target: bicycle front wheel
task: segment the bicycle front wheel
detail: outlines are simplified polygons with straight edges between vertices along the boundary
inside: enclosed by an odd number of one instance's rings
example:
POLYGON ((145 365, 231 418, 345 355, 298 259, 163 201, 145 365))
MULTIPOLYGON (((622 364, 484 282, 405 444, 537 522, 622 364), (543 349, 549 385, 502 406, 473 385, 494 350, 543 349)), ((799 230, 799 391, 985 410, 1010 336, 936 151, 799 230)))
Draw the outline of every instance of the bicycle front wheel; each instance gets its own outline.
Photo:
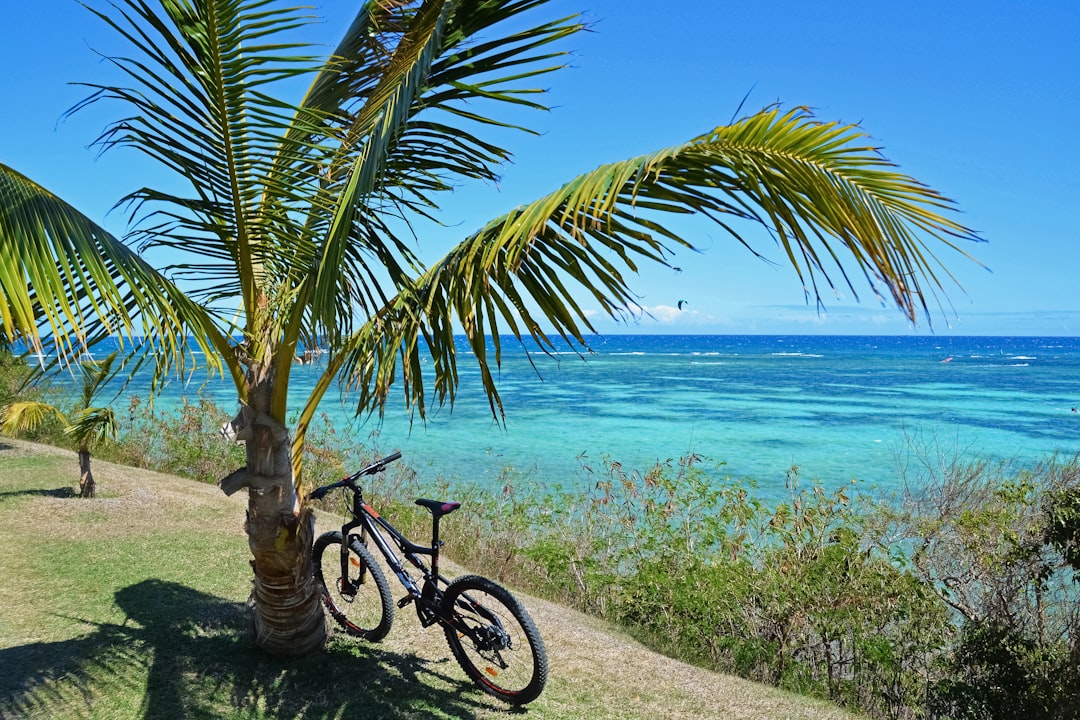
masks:
POLYGON ((316 580, 323 587, 323 600, 332 617, 350 635, 374 642, 381 640, 389 633, 393 620, 394 610, 390 587, 382 571, 365 545, 355 536, 349 537, 346 573, 342 573, 341 553, 342 537, 340 531, 323 533, 313 545, 313 563, 316 580))
POLYGON ((488 579, 478 576, 464 576, 450 583, 445 592, 442 605, 444 631, 454 657, 470 679, 486 692, 514 705, 523 705, 536 699, 543 690, 547 680, 548 661, 544 644, 532 618, 508 590, 488 579))

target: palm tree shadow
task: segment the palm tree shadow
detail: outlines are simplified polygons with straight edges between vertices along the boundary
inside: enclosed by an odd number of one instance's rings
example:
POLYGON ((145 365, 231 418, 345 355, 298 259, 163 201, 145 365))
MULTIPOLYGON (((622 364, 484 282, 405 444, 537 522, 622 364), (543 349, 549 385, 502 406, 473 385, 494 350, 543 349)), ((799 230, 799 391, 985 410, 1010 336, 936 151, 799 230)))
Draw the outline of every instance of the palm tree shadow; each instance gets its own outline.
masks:
POLYGON ((63 499, 72 498, 78 498, 78 493, 71 487, 58 487, 60 488, 40 489, 30 489, 10 490, 0 491, 0 498, 14 497, 19 496, 33 496, 50 497, 63 499))
POLYGON ((214 718, 226 715, 284 718, 329 718, 352 717, 385 718, 424 717, 473 718, 487 702, 463 679, 442 674, 438 663, 357 643, 334 643, 327 652, 301 659, 275 659, 255 648, 250 632, 250 614, 244 604, 226 601, 169 581, 147 580, 117 591, 115 599, 128 618, 122 625, 103 624, 84 637, 55 643, 36 643, 0 650, 0 709, 0 717, 80 715, 104 692, 112 696, 126 692, 136 699, 141 695, 140 716, 156 720, 214 718))

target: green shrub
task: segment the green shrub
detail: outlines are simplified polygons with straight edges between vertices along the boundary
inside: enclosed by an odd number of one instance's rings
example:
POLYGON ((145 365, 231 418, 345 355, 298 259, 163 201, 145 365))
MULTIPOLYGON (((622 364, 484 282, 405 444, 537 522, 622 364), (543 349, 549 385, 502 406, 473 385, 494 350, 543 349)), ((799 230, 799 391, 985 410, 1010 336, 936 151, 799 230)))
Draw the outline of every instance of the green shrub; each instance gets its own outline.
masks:
POLYGON ((819 486, 801 489, 795 472, 789 477, 790 499, 770 509, 750 501, 742 488, 726 485, 705 505, 710 519, 721 521, 712 531, 713 545, 705 552, 674 554, 666 542, 658 543, 656 559, 624 582, 628 592, 618 620, 642 630, 645 637, 668 652, 711 667, 888 716, 918 701, 919 684, 911 680, 921 661, 941 646, 947 633, 945 612, 939 601, 864 538, 864 515, 872 509, 854 507, 846 492, 827 493, 819 486))
POLYGON ((993 620, 966 622, 946 665, 946 675, 933 686, 929 702, 931 712, 936 716, 956 720, 1061 720, 1080 717, 1080 707, 1076 706, 1077 670, 1066 649, 1057 643, 1049 645, 1028 638, 1018 627, 993 620))
MULTIPOLYGON (((1080 573, 1080 488, 1067 485, 1048 491, 1045 500, 1045 513, 1047 518, 1043 533, 1043 542, 1057 550, 1062 556, 1064 560, 1076 573, 1080 573)), ((1080 574, 1074 574, 1073 579, 1080 580, 1080 574)))
POLYGON ((9 348, 0 345, 0 407, 4 406, 19 396, 22 389, 29 378, 31 370, 24 359, 13 354, 9 348))
POLYGON ((193 403, 184 398, 178 406, 162 409, 137 397, 129 397, 127 413, 117 413, 121 425, 119 441, 104 445, 98 451, 98 456, 117 462, 177 475, 212 484, 235 468, 245 465, 243 446, 223 440, 220 431, 221 425, 231 418, 231 414, 218 407, 211 399, 199 396, 193 403))
POLYGON ((619 622, 657 649, 692 662, 838 702, 880 718, 951 717, 963 703, 994 709, 1010 694, 1034 716, 1039 706, 1065 717, 1078 687, 1077 576, 1067 562, 1077 544, 1076 463, 1049 464, 1030 472, 1009 473, 1003 466, 950 464, 945 474, 912 479, 907 496, 879 506, 845 488, 828 492, 817 484, 801 488, 796 469, 789 476, 789 497, 770 506, 756 499, 753 482, 735 482, 702 469, 694 456, 637 474, 609 460, 587 490, 514 489, 521 480, 508 473, 498 494, 472 490, 462 516, 455 516, 452 551, 464 564, 566 604, 619 622), (1008 629, 1009 653, 988 651, 995 626, 1008 629), (1015 626, 993 624, 1010 617, 1015 626), (1022 682, 1001 683, 1020 674, 1022 682))
POLYGON ((1064 463, 1052 460, 1031 470, 1013 471, 1006 466, 989 466, 983 463, 946 465, 942 473, 931 473, 920 487, 909 489, 892 516, 897 534, 911 551, 906 555, 916 576, 950 608, 957 636, 939 659, 937 670, 931 677, 927 706, 931 716, 947 718, 1074 718, 1080 716, 1076 700, 1080 686, 1080 587, 1076 585, 1077 497, 1080 490, 1080 470, 1075 459, 1064 463))

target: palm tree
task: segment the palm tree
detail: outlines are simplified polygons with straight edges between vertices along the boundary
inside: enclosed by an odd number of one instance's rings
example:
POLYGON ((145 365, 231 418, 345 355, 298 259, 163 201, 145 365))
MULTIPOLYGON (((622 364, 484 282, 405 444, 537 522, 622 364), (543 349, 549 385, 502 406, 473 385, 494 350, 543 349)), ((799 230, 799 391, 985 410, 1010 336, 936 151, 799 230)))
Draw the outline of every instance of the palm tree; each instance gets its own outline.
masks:
POLYGON ((424 417, 429 403, 454 403, 458 374, 456 332, 474 354, 494 416, 504 412, 494 379, 505 336, 548 350, 564 342, 585 351, 592 305, 620 319, 640 311, 628 281, 641 262, 668 263, 674 251, 692 247, 668 221, 681 213, 703 214, 748 248, 744 219, 762 224, 784 251, 808 293, 818 300, 819 283, 854 286, 846 268, 853 268, 912 321, 929 314, 947 275, 936 254, 976 235, 944 215, 952 206, 942 195, 895 171, 856 127, 816 121, 806 110, 771 108, 663 150, 599 167, 472 231, 436 262, 425 262, 415 248, 425 221, 437 221, 445 193, 461 181, 493 181, 510 154, 497 140, 520 126, 521 110, 545 109, 535 81, 562 66, 562 42, 584 27, 577 16, 549 21, 536 12, 547 0, 383 0, 363 2, 329 58, 292 39, 309 17, 274 0, 117 0, 96 14, 123 37, 131 52, 110 59, 124 83, 93 84, 86 104, 113 103, 125 111, 97 140, 102 148, 126 147, 140 151, 177 176, 168 189, 145 187, 120 200, 135 220, 127 237, 118 239, 13 169, 0 166, 0 241, 2 245, 0 324, 25 342, 54 341, 62 354, 111 332, 154 359, 157 378, 189 361, 197 348, 234 380, 241 408, 233 424, 246 447, 247 465, 220 481, 225 493, 248 489, 248 536, 253 559, 255 621, 261 646, 273 653, 304 654, 324 642, 323 620, 310 568, 311 516, 305 505, 299 449, 320 399, 336 383, 354 389, 358 412, 382 412, 397 386, 408 412, 424 417), (325 348, 323 373, 291 429, 286 426, 290 372, 298 351, 325 348), (170 264, 154 269, 136 250, 169 252, 170 264), (300 77, 311 81, 297 103, 285 99, 300 77))
POLYGON ((80 469, 79 496, 83 498, 93 498, 97 491, 90 464, 91 450, 105 439, 116 439, 118 432, 118 423, 112 408, 105 406, 92 406, 97 394, 114 374, 112 367, 117 357, 117 351, 100 361, 85 360, 78 364, 81 380, 81 394, 74 416, 71 420, 56 406, 42 401, 30 400, 15 400, 5 405, 0 415, 0 433, 13 434, 22 430, 32 430, 50 417, 57 418, 64 426, 64 432, 75 440, 80 469))

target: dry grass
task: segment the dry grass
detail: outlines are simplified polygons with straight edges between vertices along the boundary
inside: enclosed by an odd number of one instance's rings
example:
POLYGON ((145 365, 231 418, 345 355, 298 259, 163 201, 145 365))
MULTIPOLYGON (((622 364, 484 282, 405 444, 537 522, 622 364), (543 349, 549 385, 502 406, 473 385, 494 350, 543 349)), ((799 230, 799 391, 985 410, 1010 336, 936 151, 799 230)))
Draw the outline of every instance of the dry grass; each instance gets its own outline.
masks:
MULTIPOLYGON (((88 501, 66 496, 64 490, 78 480, 73 453, 6 439, 0 441, 0 543, 16 550, 0 555, 5 583, 0 584, 0 663, 4 672, 33 648, 74 643, 104 628, 127 628, 154 623, 152 618, 134 616, 113 598, 121 591, 153 580, 221 601, 215 607, 236 608, 245 600, 251 581, 242 526, 245 500, 224 497, 216 487, 102 462, 94 463, 100 498, 88 501), (74 597, 65 592, 65 576, 40 569, 43 564, 82 574, 97 566, 111 568, 74 597), (143 562, 125 562, 125 548, 147 547, 147 537, 161 560, 150 578, 143 562), (40 551, 77 552, 79 547, 93 547, 95 555, 57 564, 55 554, 40 551)), ((550 657, 550 680, 544 694, 526 711, 534 718, 699 719, 849 718, 855 717, 830 705, 736 678, 702 670, 653 653, 618 630, 577 612, 531 597, 523 597, 545 639, 550 657)), ((359 649, 368 664, 379 662, 393 686, 390 697, 367 701, 365 717, 415 717, 488 718, 505 716, 507 708, 479 694, 459 702, 458 695, 468 691, 438 629, 422 629, 413 614, 402 610, 389 637, 373 649, 359 649), (422 673, 396 672, 394 663, 424 668, 422 673), (432 686, 410 698, 418 677, 432 686)), ((117 708, 129 707, 132 717, 153 717, 148 681, 169 650, 158 646, 152 662, 132 651, 120 651, 125 671, 89 672, 78 682, 46 668, 27 673, 25 683, 0 684, 0 717, 17 717, 35 707, 39 717, 110 717, 87 710, 86 696, 118 695, 117 708), (40 700, 42 687, 53 700, 40 700)), ((330 691, 322 690, 308 701, 273 704, 273 690, 283 679, 260 681, 261 695, 239 686, 226 693, 236 717, 353 717, 348 702, 338 700, 336 712, 313 711, 330 691)), ((263 663, 247 648, 235 657, 202 659, 201 674, 217 674, 215 686, 244 675, 238 668, 216 667, 230 662, 263 663)), ((190 632, 209 636, 218 631, 213 621, 190 632)), ((318 532, 331 528, 335 519, 320 516, 318 532)), ((307 686, 288 690, 303 694, 307 686)))

